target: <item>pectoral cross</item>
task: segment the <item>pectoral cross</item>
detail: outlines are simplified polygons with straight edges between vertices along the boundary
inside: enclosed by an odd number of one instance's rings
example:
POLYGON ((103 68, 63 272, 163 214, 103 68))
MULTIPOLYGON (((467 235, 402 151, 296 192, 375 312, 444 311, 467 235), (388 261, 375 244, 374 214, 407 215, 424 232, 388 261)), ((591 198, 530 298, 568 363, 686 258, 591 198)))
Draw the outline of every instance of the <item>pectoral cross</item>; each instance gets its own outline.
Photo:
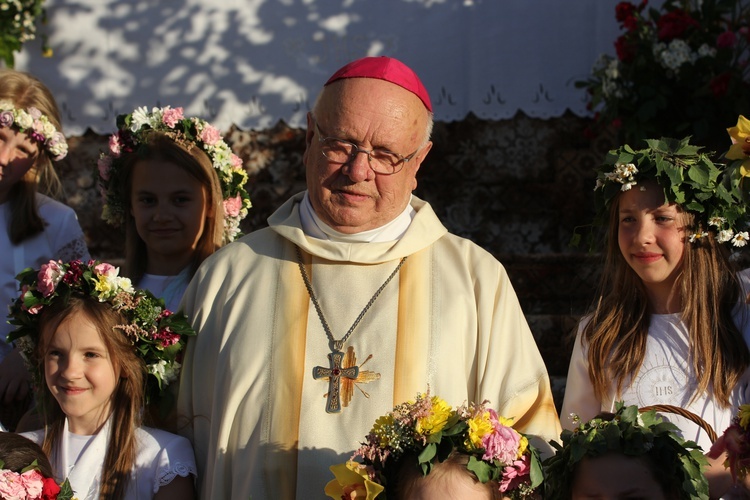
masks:
POLYGON ((345 377, 349 379, 356 379, 359 373, 359 367, 355 366, 342 368, 342 361, 345 354, 339 350, 343 347, 337 342, 334 349, 328 356, 330 367, 317 366, 313 368, 313 378, 317 379, 329 377, 329 389, 327 398, 326 413, 337 413, 341 411, 341 401, 340 397, 341 381, 341 377, 345 377))

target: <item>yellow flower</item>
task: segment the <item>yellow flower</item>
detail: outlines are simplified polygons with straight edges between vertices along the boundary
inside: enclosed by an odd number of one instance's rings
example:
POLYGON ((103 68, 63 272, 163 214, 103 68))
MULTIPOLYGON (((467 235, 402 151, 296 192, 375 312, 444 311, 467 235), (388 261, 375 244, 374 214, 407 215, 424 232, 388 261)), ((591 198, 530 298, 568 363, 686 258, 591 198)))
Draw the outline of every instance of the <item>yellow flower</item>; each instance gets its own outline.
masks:
POLYGON ((739 406, 739 415, 740 425, 743 429, 747 429, 750 422, 750 404, 744 404, 739 406))
POLYGON ((325 491, 326 495, 337 500, 350 500, 354 499, 373 500, 384 490, 383 486, 370 480, 365 467, 353 461, 348 461, 344 464, 339 464, 328 467, 334 473, 335 479, 326 484, 325 491))
POLYGON ((750 121, 740 114, 736 126, 727 129, 733 143, 726 155, 726 159, 737 160, 744 160, 740 168, 740 172, 743 177, 750 177, 750 121))
POLYGON ((483 448, 482 437, 487 434, 493 431, 494 427, 490 419, 490 413, 485 411, 482 414, 467 420, 469 428, 469 442, 467 446, 471 445, 475 448, 483 448))
POLYGON ((430 415, 418 419, 416 426, 416 433, 423 435, 430 435, 441 431, 445 426, 452 412, 451 406, 441 398, 435 396, 431 398, 432 408, 430 415))
POLYGON ((388 414, 380 417, 376 420, 371 431, 373 435, 377 436, 380 446, 384 448, 391 445, 391 438, 395 436, 394 427, 394 419, 392 415, 388 414))
POLYGON ((100 295, 105 298, 109 297, 115 290, 116 286, 107 276, 102 274, 97 276, 97 280, 95 286, 96 291, 100 292, 100 295))

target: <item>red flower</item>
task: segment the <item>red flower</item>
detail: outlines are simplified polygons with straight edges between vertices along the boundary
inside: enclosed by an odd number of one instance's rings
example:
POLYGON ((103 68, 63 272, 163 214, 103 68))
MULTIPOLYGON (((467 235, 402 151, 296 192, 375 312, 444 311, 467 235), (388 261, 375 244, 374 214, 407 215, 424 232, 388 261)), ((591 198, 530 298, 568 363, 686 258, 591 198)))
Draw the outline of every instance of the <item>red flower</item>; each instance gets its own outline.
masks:
POLYGON ((683 36, 691 27, 696 28, 700 27, 699 23, 690 16, 687 12, 680 10, 674 10, 662 15, 657 21, 658 36, 659 40, 667 42, 683 36))
POLYGON ((617 21, 623 23, 629 18, 631 18, 636 10, 636 6, 629 2, 624 1, 617 4, 616 9, 616 17, 617 21))
POLYGON ((737 42, 737 38, 734 32, 730 31, 726 31, 717 36, 716 47, 720 49, 723 48, 731 48, 735 46, 737 42))
POLYGON ((55 500, 60 492, 61 490, 59 486, 53 478, 44 478, 43 482, 42 495, 42 500, 55 500))
POLYGON ((715 97, 720 98, 726 95, 729 85, 732 76, 730 72, 725 72, 715 77, 709 82, 709 86, 711 90, 715 97))
POLYGON ((613 127, 618 129, 622 127, 622 119, 618 117, 614 119, 613 119, 611 123, 611 124, 613 127))
POLYGON ((628 40, 626 35, 618 37, 615 43, 615 46, 618 58, 623 62, 629 62, 633 60, 635 56, 635 46, 628 40))

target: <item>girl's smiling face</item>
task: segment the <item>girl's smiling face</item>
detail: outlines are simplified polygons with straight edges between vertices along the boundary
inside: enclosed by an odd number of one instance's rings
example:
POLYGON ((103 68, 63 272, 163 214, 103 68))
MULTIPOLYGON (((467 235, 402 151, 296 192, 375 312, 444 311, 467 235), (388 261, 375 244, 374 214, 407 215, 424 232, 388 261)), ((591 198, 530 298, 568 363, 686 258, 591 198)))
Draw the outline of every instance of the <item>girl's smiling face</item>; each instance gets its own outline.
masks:
POLYGON ((120 368, 115 366, 101 335, 84 313, 75 312, 62 321, 51 336, 45 347, 44 358, 44 371, 46 384, 68 419, 69 430, 75 434, 94 435, 108 418, 111 411, 111 404, 120 376, 120 368))
POLYGON ((618 237, 619 248, 625 260, 641 279, 657 312, 677 312, 658 310, 664 308, 668 308, 667 303, 673 295, 675 282, 681 272, 685 247, 685 215, 679 210, 677 204, 665 204, 663 191, 656 183, 647 182, 622 193, 619 198, 618 237))

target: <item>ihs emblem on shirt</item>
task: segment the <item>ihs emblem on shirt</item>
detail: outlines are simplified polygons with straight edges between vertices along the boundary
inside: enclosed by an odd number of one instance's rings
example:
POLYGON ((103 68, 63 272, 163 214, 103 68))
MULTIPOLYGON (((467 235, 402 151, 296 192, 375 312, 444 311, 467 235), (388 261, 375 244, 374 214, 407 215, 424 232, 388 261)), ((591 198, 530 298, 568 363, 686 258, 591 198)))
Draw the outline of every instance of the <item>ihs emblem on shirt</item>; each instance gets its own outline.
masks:
MULTIPOLYGON (((377 380, 382 376, 378 373, 367 370, 361 370, 362 366, 368 362, 373 356, 371 353, 361 364, 357 365, 357 359, 353 346, 348 346, 341 365, 342 369, 345 369, 357 366, 359 370, 356 378, 351 378, 341 377, 341 403, 343 407, 348 407, 353 397, 355 387, 361 392, 364 397, 368 398, 371 396, 359 385, 377 380)), ((325 393, 324 398, 328 398, 328 393, 325 393)), ((324 380, 328 380, 327 376, 324 380)))

